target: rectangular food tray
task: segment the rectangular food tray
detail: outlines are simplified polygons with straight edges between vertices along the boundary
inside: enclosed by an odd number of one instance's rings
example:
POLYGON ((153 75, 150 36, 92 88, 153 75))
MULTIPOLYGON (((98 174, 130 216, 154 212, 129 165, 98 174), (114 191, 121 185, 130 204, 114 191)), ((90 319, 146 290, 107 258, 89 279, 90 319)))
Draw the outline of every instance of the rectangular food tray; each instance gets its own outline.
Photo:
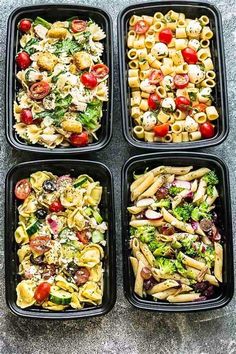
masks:
POLYGON ((109 142, 111 138, 112 132, 113 102, 113 45, 112 22, 110 15, 104 10, 95 7, 75 5, 46 4, 48 5, 34 5, 18 8, 12 12, 8 20, 6 56, 6 88, 5 92, 6 112, 5 111, 6 136, 7 140, 11 146, 19 150, 40 153, 65 155, 66 154, 79 154, 93 151, 97 151, 105 147, 109 142), (72 147, 64 148, 58 147, 51 149, 38 145, 28 144, 16 134, 13 127, 15 120, 13 110, 13 104, 18 90, 20 86, 17 81, 16 77, 17 69, 15 62, 15 58, 19 48, 19 32, 17 29, 17 25, 22 18, 30 18, 35 19, 38 15, 49 21, 62 21, 72 17, 77 16, 84 20, 92 19, 103 29, 106 34, 106 38, 102 41, 104 45, 104 50, 102 60, 110 68, 108 83, 109 97, 109 101, 103 103, 103 116, 101 122, 101 126, 97 133, 98 140, 84 147, 76 148, 72 147))
POLYGON ((201 153, 187 152, 188 153, 179 152, 171 153, 163 152, 136 156, 129 159, 123 167, 122 174, 122 218, 123 232, 122 236, 123 250, 123 266, 124 288, 125 296, 130 303, 137 308, 147 310, 163 312, 186 312, 216 309, 224 306, 232 299, 234 291, 233 247, 231 203, 228 168, 222 160, 213 155, 201 153), (200 302, 178 303, 170 303, 163 301, 155 301, 138 297, 134 292, 134 277, 132 268, 129 260, 130 252, 129 243, 130 239, 129 232, 129 226, 130 216, 126 208, 131 205, 129 188, 133 180, 133 173, 140 174, 147 168, 151 169, 160 165, 177 166, 187 166, 191 165, 195 168, 207 167, 216 171, 219 178, 220 182, 217 186, 219 193, 219 198, 216 204, 216 210, 222 219, 223 237, 224 241, 223 248, 224 255, 223 272, 223 283, 215 297, 211 299, 200 302))
POLYGON ((114 305, 116 298, 116 281, 115 258, 115 225, 114 212, 113 189, 113 180, 110 170, 103 164, 98 162, 83 160, 43 160, 41 161, 24 162, 17 165, 10 169, 6 177, 6 181, 5 188, 6 192, 5 209, 5 276, 6 298, 7 305, 14 314, 21 316, 30 318, 53 319, 69 319, 82 318, 106 314, 114 305), (60 176, 61 175, 71 174, 74 178, 82 174, 88 174, 95 180, 99 180, 103 188, 102 200, 100 205, 101 213, 104 218, 108 223, 108 230, 106 234, 107 243, 105 247, 104 270, 104 292, 102 304, 98 306, 87 307, 80 310, 72 309, 68 309, 58 312, 51 311, 34 306, 31 308, 21 309, 16 304, 16 287, 19 281, 19 276, 17 275, 19 262, 18 261, 17 251, 18 247, 15 241, 14 232, 16 230, 18 221, 18 213, 17 208, 19 204, 16 199, 14 193, 14 188, 18 180, 24 178, 28 178, 30 174, 40 170, 46 170, 60 176))
POLYGON ((131 145, 140 148, 144 148, 148 150, 180 150, 193 149, 217 145, 223 142, 227 137, 229 129, 226 74, 224 54, 222 19, 219 10, 213 5, 209 3, 200 1, 188 1, 178 0, 169 2, 165 0, 161 2, 150 2, 142 4, 131 5, 123 9, 118 16, 117 29, 118 27, 118 39, 120 78, 121 96, 122 114, 123 132, 126 139, 131 145), (134 14, 139 16, 146 15, 153 16, 155 12, 167 13, 170 10, 183 13, 190 18, 194 19, 203 15, 209 16, 210 22, 210 26, 215 35, 211 40, 211 52, 216 74, 216 85, 213 91, 214 102, 219 113, 219 118, 213 123, 216 123, 216 134, 213 138, 201 140, 193 142, 171 143, 150 143, 141 141, 134 137, 132 132, 133 124, 131 114, 130 101, 131 91, 128 86, 128 62, 126 44, 129 24, 129 20, 134 14))

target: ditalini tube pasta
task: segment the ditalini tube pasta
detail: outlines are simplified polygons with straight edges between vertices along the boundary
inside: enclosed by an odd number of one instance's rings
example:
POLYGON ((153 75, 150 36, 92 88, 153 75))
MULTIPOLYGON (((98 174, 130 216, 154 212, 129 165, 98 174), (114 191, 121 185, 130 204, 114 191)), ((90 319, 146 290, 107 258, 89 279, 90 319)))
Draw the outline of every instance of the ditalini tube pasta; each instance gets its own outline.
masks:
POLYGON ((219 227, 216 216, 215 207, 219 195, 217 188, 219 180, 215 171, 206 167, 195 169, 191 166, 180 167, 176 166, 158 166, 150 170, 146 169, 143 173, 134 173, 135 180, 130 184, 130 197, 131 205, 127 208, 130 215, 130 245, 131 251, 130 260, 135 278, 134 292, 141 297, 148 297, 156 301, 180 302, 203 301, 214 296, 216 288, 220 286, 223 281, 223 249, 219 227))
POLYGON ((219 119, 219 113, 213 102, 213 92, 217 79, 210 49, 211 39, 214 34, 211 28, 211 23, 208 17, 203 15, 199 18, 186 18, 185 14, 170 11, 166 14, 159 12, 149 16, 131 16, 129 23, 129 30, 127 36, 128 76, 128 83, 131 93, 130 105, 133 122, 133 133, 135 138, 145 141, 150 144, 161 143, 185 143, 214 137, 216 133, 215 120, 219 119), (139 92, 142 101, 133 99, 133 92, 139 92))

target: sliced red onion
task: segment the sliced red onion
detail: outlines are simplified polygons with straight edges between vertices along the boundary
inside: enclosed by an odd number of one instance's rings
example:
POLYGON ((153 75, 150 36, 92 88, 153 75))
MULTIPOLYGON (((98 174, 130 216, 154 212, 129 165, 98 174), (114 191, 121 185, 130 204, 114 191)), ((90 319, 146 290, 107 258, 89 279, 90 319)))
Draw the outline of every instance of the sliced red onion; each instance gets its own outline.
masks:
POLYGON ((158 220, 163 218, 163 215, 162 214, 152 210, 149 209, 145 211, 145 216, 147 219, 154 220, 158 220))
POLYGON ((53 233, 53 234, 57 234, 58 232, 58 222, 57 220, 53 220, 49 215, 46 220, 49 225, 50 228, 53 233))
POLYGON ((191 201, 190 202, 193 200, 194 194, 192 191, 187 192, 189 193, 183 198, 187 201, 191 201))
POLYGON ((142 199, 138 201, 137 200, 136 206, 139 207, 145 207, 150 206, 153 202, 154 204, 154 199, 152 198, 146 198, 142 199))
POLYGON ((186 189, 191 189, 191 183, 187 181, 178 180, 174 180, 174 182, 172 184, 173 186, 186 189))
POLYGON ((191 220, 191 225, 194 230, 197 230, 199 226, 199 223, 193 220, 191 220))

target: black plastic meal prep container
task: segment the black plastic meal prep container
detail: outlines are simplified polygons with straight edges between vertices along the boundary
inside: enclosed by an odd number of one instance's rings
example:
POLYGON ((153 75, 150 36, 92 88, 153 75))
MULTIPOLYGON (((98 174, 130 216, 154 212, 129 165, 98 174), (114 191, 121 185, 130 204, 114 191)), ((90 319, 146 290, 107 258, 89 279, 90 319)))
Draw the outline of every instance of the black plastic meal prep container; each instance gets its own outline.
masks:
POLYGON ((217 145, 224 141, 229 133, 229 127, 226 75, 224 52, 222 19, 219 10, 213 5, 209 3, 200 1, 189 1, 179 0, 169 1, 165 0, 160 2, 150 2, 133 5, 126 7, 119 13, 117 26, 118 30, 120 79, 123 131, 125 138, 131 145, 139 148, 143 148, 151 150, 180 150, 193 149, 217 145), (138 140, 133 134, 132 130, 133 126, 131 114, 130 100, 131 92, 128 86, 128 69, 127 46, 126 46, 129 23, 129 19, 134 15, 148 15, 153 16, 155 12, 161 12, 166 13, 171 10, 184 13, 186 16, 192 19, 205 15, 209 17, 210 21, 209 25, 214 33, 210 47, 216 75, 216 85, 213 91, 214 103, 219 113, 219 118, 213 122, 216 126, 216 135, 212 138, 192 142, 174 143, 157 143, 159 142, 150 143, 138 140))
POLYGON ((96 7, 85 6, 72 4, 45 4, 43 5, 32 5, 15 9, 11 14, 8 20, 6 56, 6 87, 5 94, 6 106, 5 119, 7 140, 11 146, 19 150, 39 153, 52 154, 59 154, 64 156, 66 154, 80 154, 99 150, 105 147, 110 141, 112 134, 113 100, 113 45, 112 22, 110 15, 106 11, 96 7), (106 34, 106 38, 102 42, 104 45, 104 51, 102 57, 103 62, 109 67, 109 77, 108 81, 109 101, 103 103, 103 116, 101 122, 101 126, 97 133, 98 140, 84 147, 77 148, 73 147, 64 148, 58 147, 51 149, 35 144, 28 144, 21 138, 17 135, 13 127, 15 123, 13 108, 13 104, 18 91, 21 86, 16 79, 17 67, 15 63, 15 57, 20 48, 19 41, 21 35, 17 29, 17 25, 21 19, 26 18, 34 19, 38 16, 42 17, 49 21, 62 21, 77 15, 80 19, 87 20, 92 19, 103 29, 106 34))
POLYGON ((21 316, 30 318, 51 319, 72 319, 103 315, 111 310, 116 300, 116 279, 115 256, 115 223, 113 193, 113 178, 109 169, 103 163, 84 160, 58 160, 44 160, 20 163, 11 168, 6 177, 5 188, 6 192, 5 203, 5 277, 6 299, 7 305, 14 314, 21 316), (59 176, 69 174, 74 178, 81 174, 88 174, 95 180, 100 182, 103 190, 100 208, 104 220, 108 222, 108 229, 106 233, 106 239, 107 243, 104 250, 105 256, 103 260, 104 268, 104 292, 102 304, 98 306, 94 306, 86 307, 80 310, 74 309, 67 309, 63 311, 51 311, 35 306, 26 309, 22 309, 16 305, 16 287, 20 279, 18 272, 18 267, 19 263, 17 253, 18 247, 15 241, 14 234, 17 227, 18 219, 18 213, 17 208, 20 204, 16 199, 14 192, 14 188, 17 182, 23 178, 28 178, 30 174, 40 170, 44 170, 49 171, 59 176))
POLYGON ((228 168, 221 159, 211 154, 188 152, 177 152, 173 153, 163 152, 136 156, 129 159, 123 167, 122 174, 122 224, 123 230, 122 234, 123 254, 123 264, 124 292, 127 299, 131 304, 137 308, 147 310, 162 312, 186 312, 208 310, 220 308, 224 306, 232 299, 234 291, 233 245, 232 225, 231 204, 229 178, 228 168), (191 165, 195 169, 203 167, 207 167, 216 171, 220 181, 217 187, 219 193, 219 197, 216 203, 216 211, 222 223, 222 233, 224 258, 223 267, 223 282, 214 297, 205 301, 182 303, 169 303, 166 301, 155 301, 148 297, 143 299, 134 293, 134 277, 132 267, 129 260, 131 254, 129 244, 130 240, 129 231, 129 225, 130 217, 126 207, 131 205, 129 188, 133 180, 133 173, 140 174, 147 168, 151 169, 161 165, 174 166, 187 166, 191 165))

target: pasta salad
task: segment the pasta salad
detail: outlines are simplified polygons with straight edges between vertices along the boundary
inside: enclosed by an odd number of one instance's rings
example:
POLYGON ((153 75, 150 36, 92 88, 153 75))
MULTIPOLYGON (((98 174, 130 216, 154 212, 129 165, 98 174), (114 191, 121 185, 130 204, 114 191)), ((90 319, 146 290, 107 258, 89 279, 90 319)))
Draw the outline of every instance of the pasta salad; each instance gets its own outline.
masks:
POLYGON ((142 298, 149 296, 155 301, 164 300, 173 303, 196 301, 203 301, 214 296, 217 288, 222 283, 223 253, 223 248, 221 244, 221 232, 215 210, 215 202, 219 195, 217 190, 218 178, 215 171, 205 168, 194 170, 192 166, 184 167, 159 166, 136 177, 130 188, 132 206, 128 207, 131 218, 129 225, 131 238, 130 245, 132 254, 130 260, 135 277, 134 292, 142 298))
POLYGON ((17 76, 21 86, 14 103, 14 114, 16 122, 14 128, 17 134, 27 143, 43 145, 51 150, 57 146, 66 147, 72 146, 79 147, 85 146, 97 139, 96 133, 101 126, 101 120, 103 113, 103 102, 108 101, 108 86, 109 68, 101 61, 104 47, 101 41, 107 36, 104 32, 93 20, 86 21, 76 18, 50 23, 42 18, 38 17, 34 20, 24 19, 19 22, 18 29, 22 35, 20 39, 20 50, 15 58, 18 69, 17 76))
POLYGON ((69 175, 57 176, 47 171, 38 171, 30 175, 29 179, 20 180, 15 187, 15 195, 21 203, 18 209, 19 215, 18 227, 15 231, 15 240, 18 245, 19 271, 20 281, 16 287, 17 297, 16 304, 21 308, 26 308, 35 305, 52 311, 61 311, 67 308, 81 309, 85 306, 90 305, 96 306, 102 304, 103 294, 103 264, 105 240, 107 225, 100 213, 99 206, 102 194, 102 187, 99 182, 95 181, 88 175, 81 175, 74 179, 69 175))
POLYGON ((205 15, 195 19, 186 18, 184 13, 178 13, 171 10, 165 15, 158 11, 152 16, 140 16, 134 15, 130 18, 127 39, 128 55, 128 84, 131 91, 130 96, 131 116, 134 124, 133 133, 136 138, 147 142, 172 143, 179 143, 211 138, 216 135, 215 122, 219 115, 213 103, 212 91, 216 84, 215 80, 216 76, 210 48, 210 43, 213 33, 209 25, 209 18, 205 15))

